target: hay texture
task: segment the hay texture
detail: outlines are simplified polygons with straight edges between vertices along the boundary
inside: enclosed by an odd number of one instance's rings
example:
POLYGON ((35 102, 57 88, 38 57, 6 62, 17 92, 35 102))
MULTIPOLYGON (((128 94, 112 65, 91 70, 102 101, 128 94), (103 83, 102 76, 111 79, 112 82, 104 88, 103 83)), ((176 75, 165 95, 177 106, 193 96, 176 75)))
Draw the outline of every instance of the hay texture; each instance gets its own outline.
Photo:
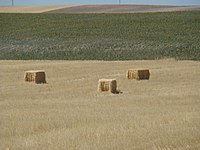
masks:
POLYGON ((144 80, 149 80, 150 76, 150 72, 149 69, 129 69, 126 74, 126 78, 129 79, 144 80))
POLYGON ((107 91, 111 93, 116 93, 117 91, 117 83, 116 79, 100 79, 98 83, 98 91, 101 92, 107 91))
POLYGON ((30 71, 26 71, 25 73, 25 77, 24 77, 26 82, 33 82, 37 84, 44 83, 46 83, 46 78, 45 71, 41 70, 32 70, 30 71))

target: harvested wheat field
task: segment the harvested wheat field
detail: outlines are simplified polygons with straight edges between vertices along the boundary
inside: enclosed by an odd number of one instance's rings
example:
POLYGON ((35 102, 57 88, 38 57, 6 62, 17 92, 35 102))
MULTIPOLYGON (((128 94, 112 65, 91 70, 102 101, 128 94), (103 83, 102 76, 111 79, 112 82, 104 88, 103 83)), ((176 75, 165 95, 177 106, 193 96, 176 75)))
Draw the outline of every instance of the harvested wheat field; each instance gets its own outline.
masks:
POLYGON ((56 6, 52 5, 53 6, 0 6, 0 13, 135 13, 140 12, 138 13, 147 12, 164 12, 179 11, 183 11, 200 10, 200 6, 175 6, 155 5, 60 5, 56 6))
POLYGON ((200 62, 190 61, 160 60, 154 61, 118 61, 114 62, 94 61, 0 61, 0 150, 32 150, 41 149, 64 150, 147 150, 195 150, 200 149, 200 62), (121 92, 120 94, 112 94, 108 92, 97 92, 97 88, 98 80, 104 78, 113 78, 117 80, 117 85, 121 92), (24 81, 24 72, 27 70, 42 70, 46 73, 47 84, 40 84, 28 83, 24 81), (126 79, 126 71, 130 68, 148 68, 151 72, 151 79, 139 81, 126 79))
POLYGON ((72 7, 74 6, 66 5, 62 5, 64 6, 0 6, 0 13, 43 13, 49 11, 57 10, 58 9, 62 9, 72 7))

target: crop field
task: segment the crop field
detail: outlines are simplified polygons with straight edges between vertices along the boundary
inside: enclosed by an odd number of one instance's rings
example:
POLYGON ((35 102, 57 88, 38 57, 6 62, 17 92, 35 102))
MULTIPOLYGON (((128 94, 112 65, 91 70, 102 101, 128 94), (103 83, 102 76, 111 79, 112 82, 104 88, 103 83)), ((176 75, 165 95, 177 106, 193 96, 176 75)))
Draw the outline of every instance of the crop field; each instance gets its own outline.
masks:
POLYGON ((142 150, 146 149, 151 150, 200 150, 200 68, 199 70, 200 62, 196 61, 177 61, 173 60, 135 61, 67 61, 11 61, 0 60, 0 150, 34 150, 41 149, 64 150, 142 150), (98 80, 102 78, 115 78, 118 84, 118 88, 123 93, 117 94, 101 93, 97 92, 97 88, 98 80), (125 74, 128 68, 144 68, 149 68, 151 73, 150 80, 138 81, 125 79, 125 74), (23 77, 26 70, 36 70, 45 69, 47 84, 37 84, 25 82, 23 77))
MULTIPOLYGON (((59 150, 176 150, 200 150, 200 39, 200 10, 195 10, 175 12, 131 13, 117 13, 122 7, 106 6, 98 6, 98 10, 90 6, 76 6, 69 8, 65 6, 32 7, 31 14, 26 6, 19 9, 13 7, 10 11, 20 11, 25 14, 18 14, 0 13, 0 150, 38 150, 42 149, 59 150), (45 70, 47 84, 40 84, 25 82, 24 73, 29 70, 45 70), (143 80, 139 81, 126 79, 126 71, 131 68, 146 68, 150 70, 150 80, 143 80), (99 79, 116 79, 119 93, 113 94, 106 92, 98 92, 97 88, 99 79), (96 14, 89 12, 96 10, 96 14), (104 13, 105 10, 113 13, 104 13)), ((172 9, 186 10, 184 7, 174 8, 170 7, 148 6, 149 11, 164 9, 168 12, 172 9)), ((123 11, 132 10, 132 6, 123 6, 123 11)), ((147 7, 134 6, 140 12, 147 7)), ((200 9, 195 7, 190 9, 200 9)))
POLYGON ((179 11, 183 11, 196 10, 200 10, 200 6, 176 6, 158 5, 77 5, 77 6, 55 9, 51 11, 45 11, 48 13, 128 13, 149 12, 162 12, 179 11))
POLYGON ((19 60, 17 59, 25 60, 108 60, 130 60, 174 58, 178 60, 200 60, 200 11, 196 10, 197 11, 175 12, 128 14, 0 14, 0 60, 19 60))
POLYGON ((68 8, 73 6, 67 5, 64 6, 0 6, 0 13, 43 13, 48 11, 52 11, 54 10, 68 8))

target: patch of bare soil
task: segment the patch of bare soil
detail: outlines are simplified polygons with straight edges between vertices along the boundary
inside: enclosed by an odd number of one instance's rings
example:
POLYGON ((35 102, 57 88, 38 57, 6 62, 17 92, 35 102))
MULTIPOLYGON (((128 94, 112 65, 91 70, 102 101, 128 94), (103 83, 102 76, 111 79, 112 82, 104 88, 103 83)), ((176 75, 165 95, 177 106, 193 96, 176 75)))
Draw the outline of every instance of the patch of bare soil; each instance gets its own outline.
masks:
POLYGON ((179 11, 196 10, 200 10, 200 6, 167 6, 149 5, 81 5, 83 6, 78 6, 66 8, 50 11, 47 13, 128 13, 145 12, 162 12, 175 11, 179 11))

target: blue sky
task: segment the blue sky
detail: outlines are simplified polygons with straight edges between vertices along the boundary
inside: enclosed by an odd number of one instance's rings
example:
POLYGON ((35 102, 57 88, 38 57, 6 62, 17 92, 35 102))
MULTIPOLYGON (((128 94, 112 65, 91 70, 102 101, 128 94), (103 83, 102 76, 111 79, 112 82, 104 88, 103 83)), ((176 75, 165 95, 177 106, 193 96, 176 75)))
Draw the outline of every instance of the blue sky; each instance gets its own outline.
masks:
MULTIPOLYGON (((20 6, 24 6, 29 5, 33 6, 52 5, 59 5, 76 4, 118 4, 119 0, 14 0, 14 4, 20 6)), ((200 0, 121 0, 121 3, 124 4, 148 4, 165 5, 199 5, 200 7, 200 0)), ((12 0, 0 0, 0 5, 10 5, 12 4, 12 0)))

